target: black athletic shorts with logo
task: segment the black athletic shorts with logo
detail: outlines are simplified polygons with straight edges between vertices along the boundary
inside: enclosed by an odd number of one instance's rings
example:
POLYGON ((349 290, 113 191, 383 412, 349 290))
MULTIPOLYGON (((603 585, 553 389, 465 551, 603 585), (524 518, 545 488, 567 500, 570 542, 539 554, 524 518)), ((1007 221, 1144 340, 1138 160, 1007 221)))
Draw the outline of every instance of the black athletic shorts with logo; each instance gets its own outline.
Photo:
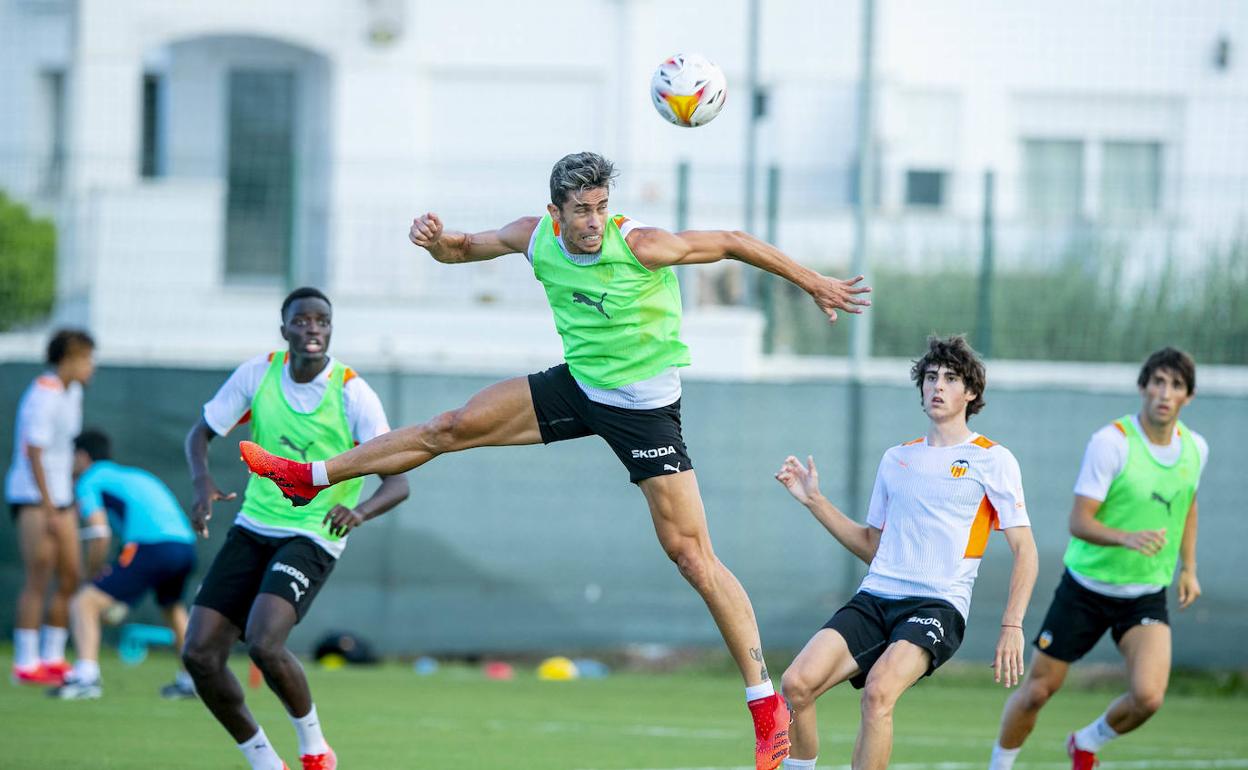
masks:
POLYGON ((542 439, 545 444, 593 435, 602 436, 630 472, 630 481, 637 483, 647 478, 693 469, 681 432, 680 400, 658 409, 630 409, 600 404, 589 399, 576 382, 566 363, 528 376, 533 401, 542 439))
POLYGON ((225 543, 217 554, 204 578, 193 604, 219 611, 241 630, 246 631, 248 616, 255 598, 262 593, 274 594, 288 600, 296 608, 297 622, 302 620, 315 597, 334 568, 337 560, 308 537, 298 536, 277 538, 265 536, 235 525, 228 531, 225 543))
POLYGON ((1098 593, 1079 584, 1068 571, 1064 571, 1039 633, 1033 643, 1042 652, 1061 661, 1070 663, 1078 660, 1091 651, 1107 630, 1111 632, 1113 641, 1118 645, 1127 631, 1138 625, 1169 624, 1165 593, 1165 588, 1138 598, 1115 598, 1098 593))
POLYGON ((965 620, 953 605, 943 600, 923 597, 888 599, 860 591, 822 627, 837 631, 845 640, 860 670, 850 681, 855 689, 863 688, 870 670, 892 642, 903 639, 928 651, 930 655, 929 665, 925 676, 929 676, 941 665, 951 659, 961 643, 965 629, 965 620))

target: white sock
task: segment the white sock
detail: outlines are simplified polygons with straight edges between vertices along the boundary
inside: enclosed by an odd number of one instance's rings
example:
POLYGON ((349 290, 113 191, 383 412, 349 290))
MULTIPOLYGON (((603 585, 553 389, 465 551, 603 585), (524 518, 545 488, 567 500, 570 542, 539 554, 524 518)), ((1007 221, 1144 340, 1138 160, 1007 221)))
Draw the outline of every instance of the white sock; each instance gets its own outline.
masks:
POLYGON ((328 486, 329 484, 325 461, 315 461, 311 463, 311 469, 312 483, 316 486, 328 486))
POLYGON ((41 660, 46 663, 64 662, 66 644, 69 634, 68 629, 45 625, 42 629, 42 641, 40 655, 41 660))
POLYGON ((14 628, 14 667, 21 669, 29 669, 37 666, 40 661, 39 654, 39 633, 36 629, 14 628))
POLYGON ((817 758, 807 759, 797 759, 789 757, 783 760, 781 767, 782 769, 790 769, 794 770, 803 769, 812 769, 816 767, 817 758))
POLYGON ((304 717, 290 717, 291 721, 296 729, 300 755, 311 755, 322 754, 328 752, 328 746, 323 736, 315 704, 304 717))
POLYGON ((282 770, 284 765, 262 729, 258 729, 257 733, 251 738, 238 746, 253 770, 282 770))
POLYGON ((1106 719, 1106 714, 1102 714, 1098 719, 1075 733, 1075 742, 1078 748, 1093 753, 1097 752, 1106 744, 1115 738, 1119 737, 1118 733, 1109 726, 1106 719))
POLYGON ((194 682, 188 673, 183 670, 178 670, 175 676, 175 681, 179 686, 194 689, 194 682))
POLYGON ((100 669, 97 661, 83 659, 79 658, 74 665, 72 675, 75 680, 85 683, 91 683, 98 682, 100 678, 100 669))
POLYGON ((989 770, 1012 770, 1016 759, 1021 750, 1021 746, 1014 749, 1006 749, 1001 747, 999 743, 995 743, 993 747, 990 761, 989 770))
POLYGON ((772 696, 775 692, 773 684, 770 679, 759 684, 746 687, 746 699, 747 703, 772 696))

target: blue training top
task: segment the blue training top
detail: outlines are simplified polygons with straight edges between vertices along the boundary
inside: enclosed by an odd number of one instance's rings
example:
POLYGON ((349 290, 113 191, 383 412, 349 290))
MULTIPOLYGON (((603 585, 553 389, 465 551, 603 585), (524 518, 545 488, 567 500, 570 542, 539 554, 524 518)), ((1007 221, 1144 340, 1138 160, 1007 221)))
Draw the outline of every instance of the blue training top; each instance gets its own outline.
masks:
POLYGON ((193 543, 195 538, 186 516, 170 489, 154 475, 142 469, 121 465, 111 461, 95 461, 78 480, 76 486, 77 501, 83 520, 101 509, 105 509, 117 528, 117 521, 121 524, 122 542, 143 544, 167 542, 193 543))

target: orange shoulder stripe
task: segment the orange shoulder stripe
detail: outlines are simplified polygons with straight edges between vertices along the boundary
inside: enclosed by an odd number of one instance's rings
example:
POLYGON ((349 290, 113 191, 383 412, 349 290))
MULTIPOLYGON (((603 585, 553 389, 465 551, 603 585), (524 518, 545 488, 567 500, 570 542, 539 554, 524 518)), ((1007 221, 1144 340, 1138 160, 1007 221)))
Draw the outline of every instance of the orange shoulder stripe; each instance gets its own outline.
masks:
POLYGON ((64 390, 63 385, 58 377, 49 375, 42 375, 37 377, 35 382, 38 387, 58 391, 64 390))
POLYGON ((1115 421, 1111 424, 1123 435, 1126 436, 1126 428, 1122 425, 1120 421, 1115 421))
POLYGON ((982 435, 981 435, 974 439, 971 443, 986 449, 990 448, 998 444, 982 435))
POLYGON ((908 446, 917 444, 922 443, 925 439, 925 437, 920 437, 913 440, 902 443, 901 446, 908 446))
POLYGON ((343 381, 344 386, 350 381, 358 376, 356 372, 350 367, 346 367, 344 374, 343 381))

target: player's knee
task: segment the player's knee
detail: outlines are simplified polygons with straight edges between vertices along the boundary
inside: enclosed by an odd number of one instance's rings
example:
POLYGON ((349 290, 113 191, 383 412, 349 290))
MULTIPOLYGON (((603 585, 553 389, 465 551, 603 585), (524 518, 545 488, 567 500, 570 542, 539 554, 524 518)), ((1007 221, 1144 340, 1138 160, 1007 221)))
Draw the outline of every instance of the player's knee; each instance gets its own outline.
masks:
POLYGON ((188 639, 183 648, 181 655, 182 662, 188 672, 193 677, 197 678, 212 674, 224 669, 228 653, 227 649, 225 654, 215 648, 188 639))
POLYGON ((1044 707, 1060 687, 1060 683, 1044 678, 1034 678, 1026 681, 1020 690, 1023 706, 1029 710, 1038 710, 1044 707))
POLYGON ((284 654, 284 644, 282 640, 265 635, 260 635, 248 643, 248 653, 255 664, 262 669, 280 660, 284 654))
POLYGON ((705 551, 694 538, 687 538, 666 549, 668 554, 684 578, 700 593, 712 592, 715 586, 716 559, 714 555, 705 551))
POLYGON ((1165 696, 1165 689, 1147 689, 1132 692, 1132 698, 1136 706, 1138 712, 1145 717, 1151 716, 1159 711, 1163 704, 1165 696))
POLYGON ((878 720, 891 718, 899 693, 892 687, 879 681, 869 681, 864 688, 861 703, 861 710, 864 719, 878 720))
POLYGON ((812 705, 815 699, 815 684, 795 667, 789 667, 782 676, 781 685, 782 694, 792 709, 797 710, 802 710, 812 705))

